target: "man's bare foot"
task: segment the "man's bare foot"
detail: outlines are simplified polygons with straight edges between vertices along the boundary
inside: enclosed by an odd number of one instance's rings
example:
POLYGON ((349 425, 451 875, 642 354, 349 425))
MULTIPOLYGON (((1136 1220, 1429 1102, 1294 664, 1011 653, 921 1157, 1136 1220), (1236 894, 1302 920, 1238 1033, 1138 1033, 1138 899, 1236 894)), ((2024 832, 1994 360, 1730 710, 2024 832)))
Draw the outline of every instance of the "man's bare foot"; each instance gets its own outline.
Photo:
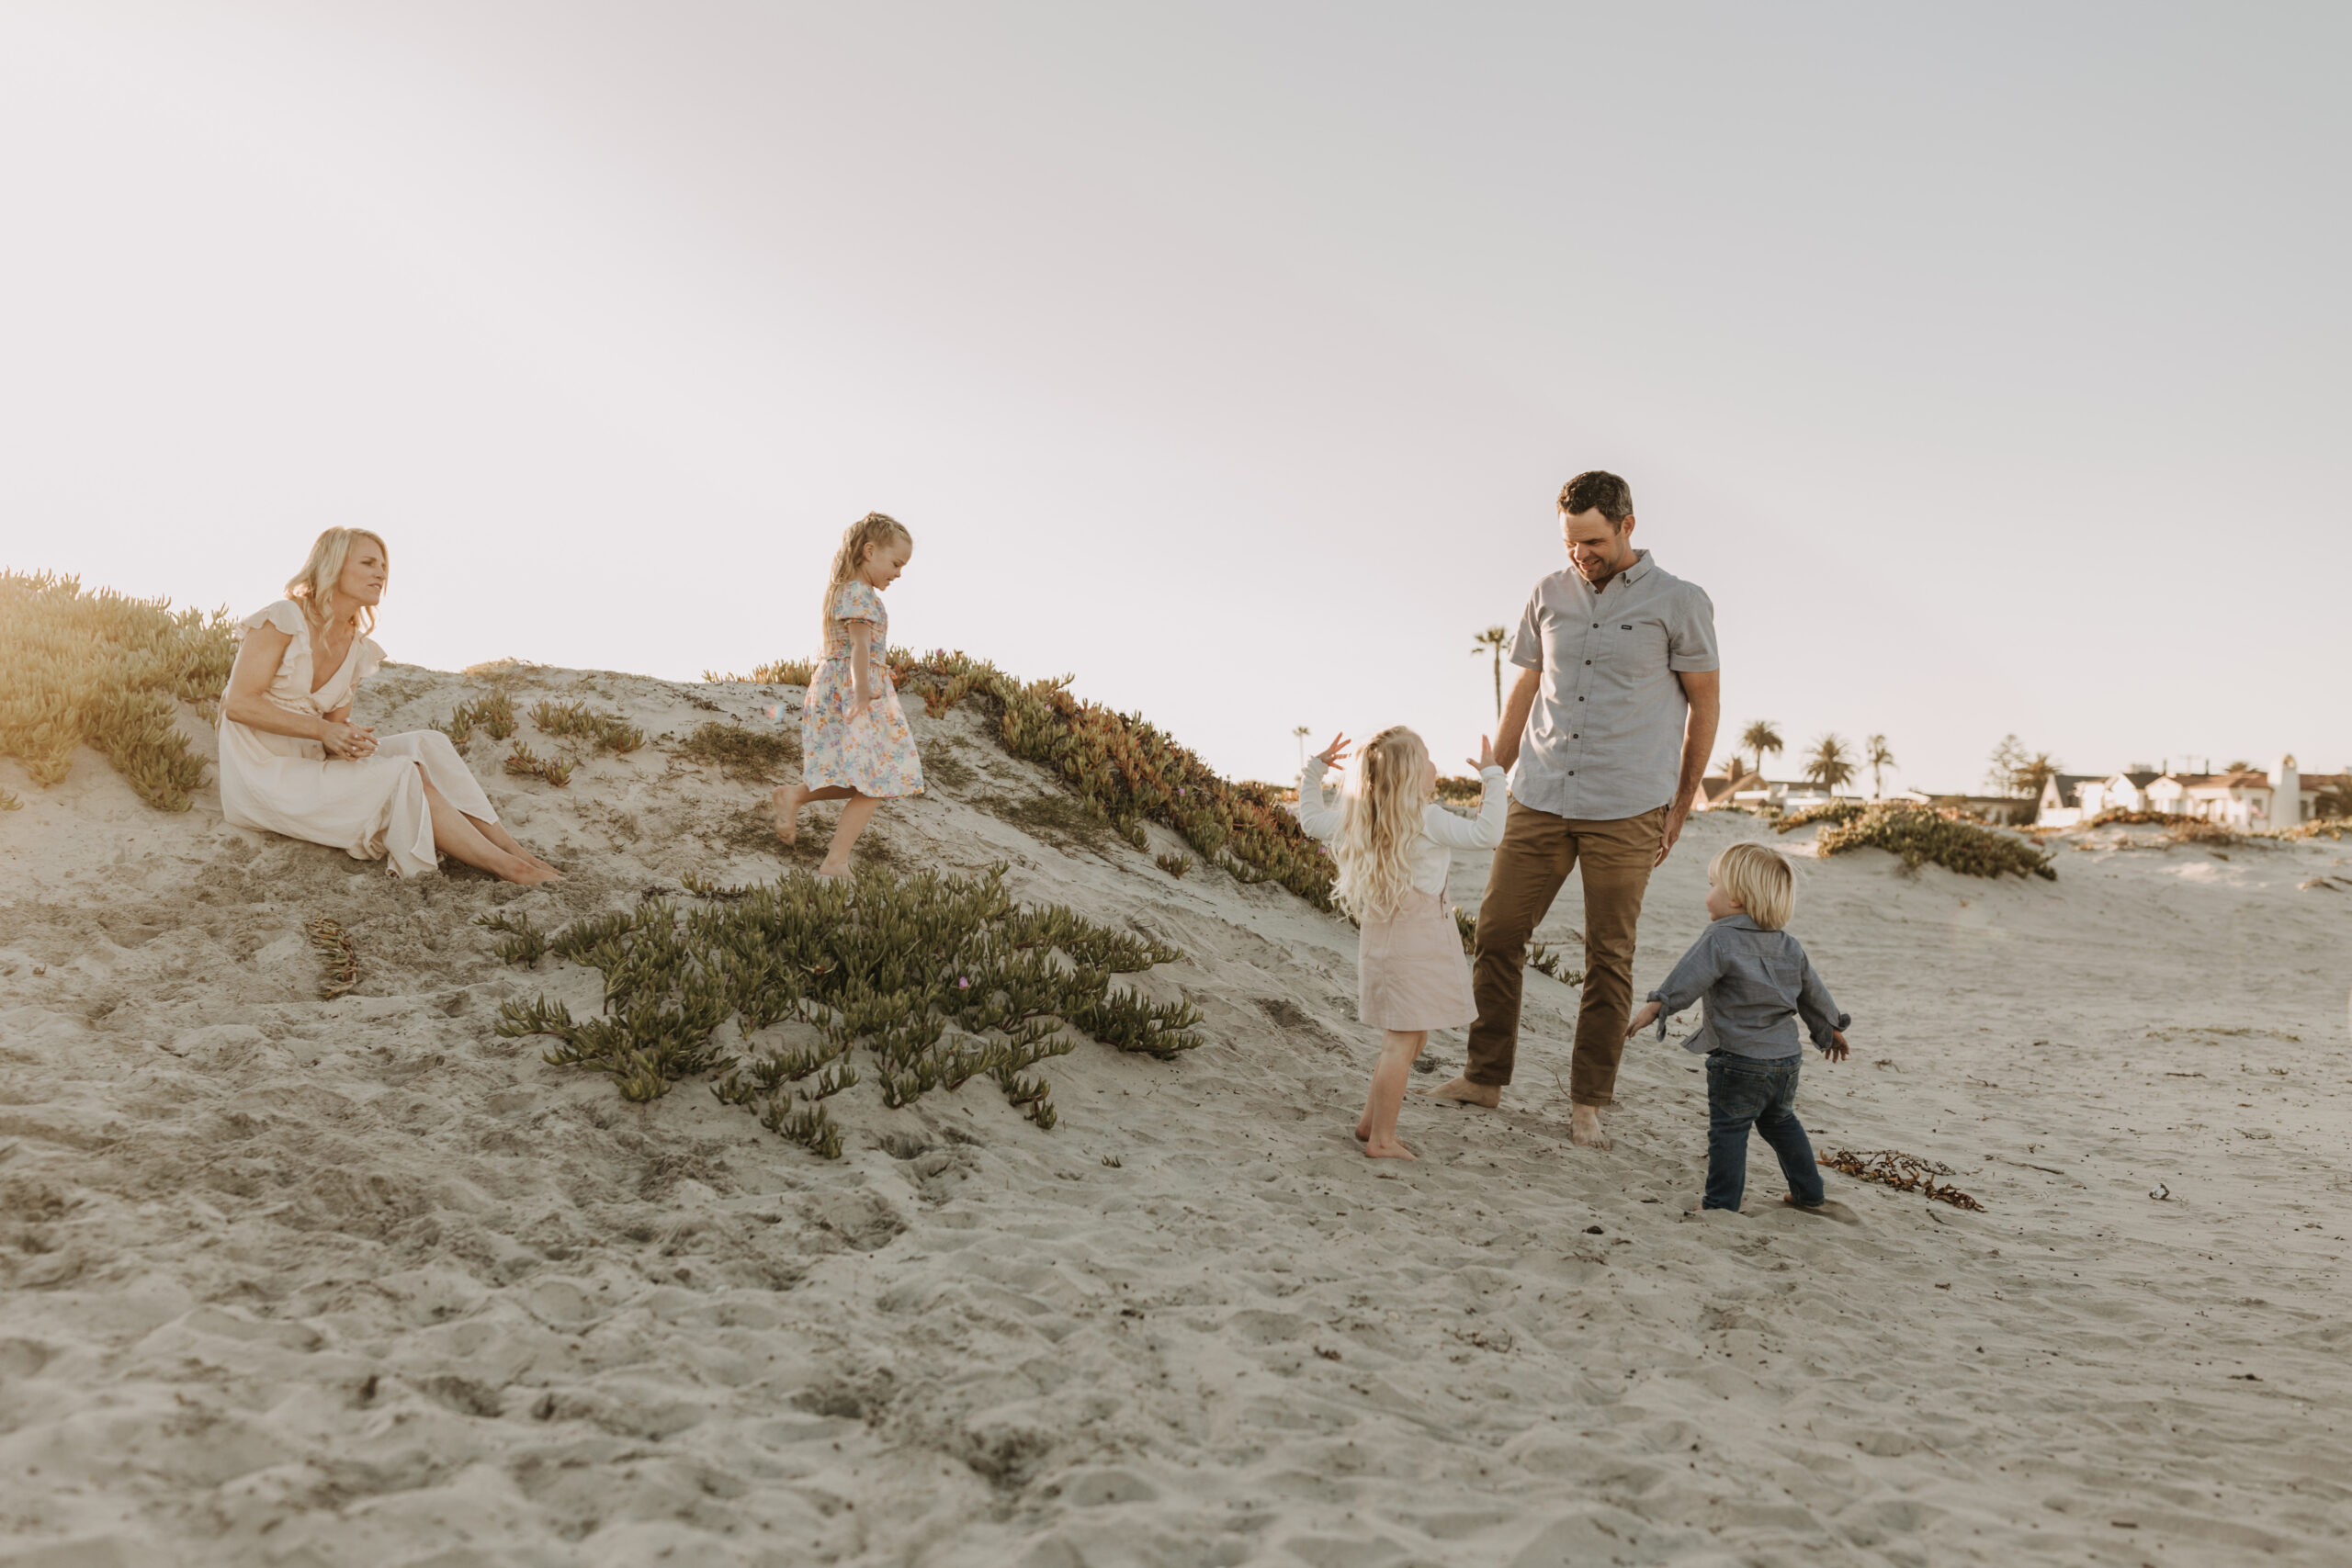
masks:
POLYGON ((1570 1142, 1577 1146, 1604 1151, 1611 1149, 1613 1145, 1600 1124, 1600 1107, 1572 1102, 1570 1131, 1570 1142))
POLYGON ((1370 1158, 1396 1158, 1412 1160, 1418 1157, 1399 1141, 1393 1137, 1367 1141, 1364 1149, 1365 1156, 1370 1158))
POLYGON ((804 784, 787 784, 775 787, 772 793, 772 812, 778 839, 786 845, 793 845, 797 840, 797 819, 799 811, 806 803, 808 790, 804 784))
POLYGON ((1413 1092, 1423 1097, 1488 1109, 1499 1108, 1500 1087, 1476 1084, 1462 1077, 1457 1077, 1445 1083, 1432 1088, 1416 1089, 1413 1092))

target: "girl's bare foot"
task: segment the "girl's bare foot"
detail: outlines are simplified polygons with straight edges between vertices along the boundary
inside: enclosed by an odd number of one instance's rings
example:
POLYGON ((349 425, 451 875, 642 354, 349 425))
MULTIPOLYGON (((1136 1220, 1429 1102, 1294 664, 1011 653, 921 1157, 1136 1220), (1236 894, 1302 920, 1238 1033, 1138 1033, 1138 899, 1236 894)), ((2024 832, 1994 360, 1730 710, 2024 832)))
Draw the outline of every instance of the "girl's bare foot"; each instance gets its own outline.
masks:
POLYGON ((1399 1141, 1392 1136, 1385 1139, 1367 1139, 1363 1153, 1371 1158, 1396 1158, 1412 1160, 1418 1157, 1399 1141))
POLYGON ((1353 1135, 1357 1142, 1369 1142, 1371 1135, 1371 1128, 1369 1112, 1361 1117, 1353 1131, 1353 1135))
POLYGON ((772 809, 776 832, 781 841, 788 847, 797 841, 797 816, 805 804, 808 792, 803 784, 786 784, 775 787, 772 793, 772 809))

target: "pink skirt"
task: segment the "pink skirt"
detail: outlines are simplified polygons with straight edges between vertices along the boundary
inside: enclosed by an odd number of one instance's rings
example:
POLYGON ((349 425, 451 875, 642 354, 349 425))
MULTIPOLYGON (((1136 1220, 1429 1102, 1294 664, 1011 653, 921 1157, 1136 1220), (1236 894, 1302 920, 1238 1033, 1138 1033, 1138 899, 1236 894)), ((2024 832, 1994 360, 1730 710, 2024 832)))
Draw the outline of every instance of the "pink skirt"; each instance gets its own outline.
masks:
POLYGON ((1476 1018, 1469 969, 1454 919, 1440 896, 1417 892, 1392 919, 1365 920, 1361 927, 1359 960, 1359 1016, 1367 1027, 1408 1032, 1466 1026, 1476 1018))

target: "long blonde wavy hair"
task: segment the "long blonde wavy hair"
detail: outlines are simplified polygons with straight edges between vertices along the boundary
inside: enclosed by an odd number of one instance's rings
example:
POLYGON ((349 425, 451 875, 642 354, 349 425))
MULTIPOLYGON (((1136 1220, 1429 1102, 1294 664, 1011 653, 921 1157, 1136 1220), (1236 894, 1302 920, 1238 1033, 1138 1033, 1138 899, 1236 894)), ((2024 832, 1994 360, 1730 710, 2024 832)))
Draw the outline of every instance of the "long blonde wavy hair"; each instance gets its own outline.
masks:
POLYGON ((831 640, 835 623, 834 605, 841 589, 858 577, 868 546, 882 549, 902 543, 911 546, 911 536, 903 525, 885 513, 874 511, 846 528, 832 564, 820 608, 820 655, 831 640))
POLYGON ((1356 920, 1393 918, 1413 894, 1411 853, 1423 835, 1424 782, 1429 754, 1419 734, 1399 725, 1378 733, 1361 748, 1356 776, 1345 797, 1341 827, 1333 852, 1339 871, 1333 897, 1356 920))
MULTIPOLYGON (((332 526, 318 536, 301 570, 286 585, 287 597, 294 602, 315 628, 332 625, 337 618, 334 591, 355 541, 372 541, 383 555, 389 574, 389 548, 380 536, 369 530, 332 526)), ((375 624, 373 607, 361 606, 356 617, 363 632, 372 633, 375 624)))

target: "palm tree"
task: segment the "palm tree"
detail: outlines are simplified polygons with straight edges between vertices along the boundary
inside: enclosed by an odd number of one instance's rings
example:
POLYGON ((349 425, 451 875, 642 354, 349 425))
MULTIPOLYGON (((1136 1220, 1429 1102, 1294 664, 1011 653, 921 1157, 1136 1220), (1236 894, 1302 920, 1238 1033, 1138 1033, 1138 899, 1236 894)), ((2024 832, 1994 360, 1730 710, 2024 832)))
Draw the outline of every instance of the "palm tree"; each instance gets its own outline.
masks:
POLYGON ((1491 651, 1496 705, 1498 720, 1502 716, 1502 696, 1500 685, 1500 666, 1503 650, 1509 639, 1509 634, 1504 626, 1496 625, 1476 635, 1471 653, 1474 658, 1491 651))
POLYGON ((1743 733, 1739 743, 1740 749, 1753 754, 1756 759, 1755 771, 1761 775, 1764 755, 1769 752, 1778 755, 1783 749, 1783 740, 1771 721, 1753 721, 1743 733))
POLYGON ((1866 749, 1865 764, 1871 770, 1873 776, 1873 798, 1883 798, 1883 773, 1884 770, 1896 765, 1896 760, 1889 748, 1887 737, 1882 733, 1866 738, 1865 745, 1866 749))
POLYGON ((1293 733, 1298 746, 1300 766, 1303 771, 1305 755, 1304 743, 1310 734, 1310 728, 1301 724, 1294 728, 1293 733))
POLYGON ((1827 734, 1817 739, 1812 751, 1806 758, 1805 777, 1827 789, 1833 795, 1838 787, 1849 782, 1855 773, 1855 765, 1843 739, 1835 734, 1827 734))

